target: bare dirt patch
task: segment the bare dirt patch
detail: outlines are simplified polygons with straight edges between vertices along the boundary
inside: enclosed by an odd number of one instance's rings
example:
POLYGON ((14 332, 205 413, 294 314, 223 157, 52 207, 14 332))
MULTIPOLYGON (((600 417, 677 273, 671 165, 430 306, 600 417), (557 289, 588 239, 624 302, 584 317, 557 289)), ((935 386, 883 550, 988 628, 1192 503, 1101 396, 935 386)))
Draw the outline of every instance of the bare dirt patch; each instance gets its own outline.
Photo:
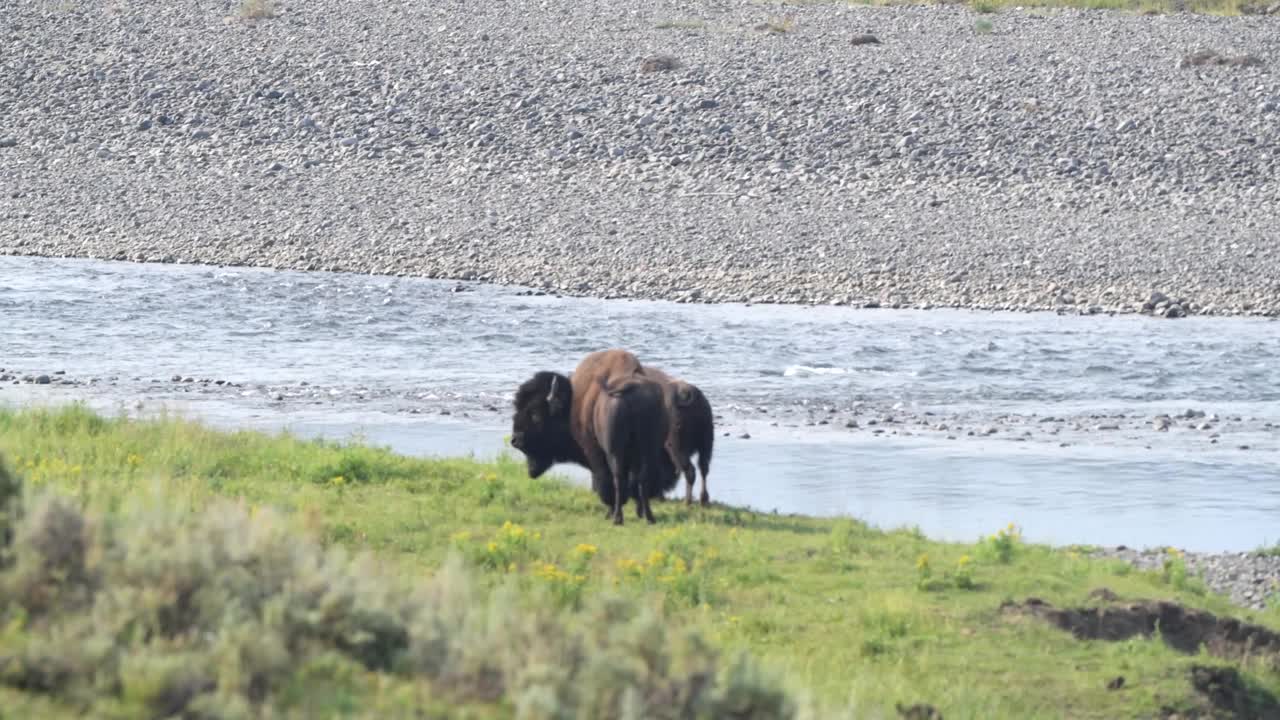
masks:
POLYGON ((1233 668, 1196 665, 1191 668, 1189 680, 1204 704, 1199 707, 1184 709, 1165 708, 1159 716, 1164 720, 1218 719, 1245 720, 1280 720, 1280 701, 1270 694, 1249 686, 1237 670, 1233 668))
POLYGON ((1270 665, 1280 669, 1280 634, 1260 625, 1246 623, 1234 618, 1220 618, 1211 613, 1164 601, 1142 601, 1128 604, 1059 609, 1037 598, 1028 598, 1024 603, 1005 603, 1001 608, 1003 612, 1019 613, 1043 619, 1083 640, 1090 639, 1121 641, 1137 636, 1150 637, 1158 634, 1165 644, 1183 653, 1194 654, 1203 646, 1210 654, 1227 659, 1265 658, 1270 665))

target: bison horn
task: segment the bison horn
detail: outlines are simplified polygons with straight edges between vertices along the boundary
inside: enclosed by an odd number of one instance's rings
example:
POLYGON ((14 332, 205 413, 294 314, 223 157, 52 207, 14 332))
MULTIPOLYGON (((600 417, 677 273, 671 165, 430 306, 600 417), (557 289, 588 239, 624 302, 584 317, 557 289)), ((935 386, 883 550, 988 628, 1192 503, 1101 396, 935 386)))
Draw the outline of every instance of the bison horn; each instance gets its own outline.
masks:
POLYGON ((557 392, 559 380, 559 376, 553 376, 553 380, 546 399, 549 413, 552 417, 559 416, 564 409, 558 396, 557 398, 557 392))

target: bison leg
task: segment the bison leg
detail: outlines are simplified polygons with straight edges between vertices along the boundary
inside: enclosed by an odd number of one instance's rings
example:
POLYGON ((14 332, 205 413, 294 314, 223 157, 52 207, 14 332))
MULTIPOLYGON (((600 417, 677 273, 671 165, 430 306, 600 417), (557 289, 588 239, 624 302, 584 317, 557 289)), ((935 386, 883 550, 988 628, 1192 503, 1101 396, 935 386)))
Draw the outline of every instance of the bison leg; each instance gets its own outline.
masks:
POLYGON ((693 499, 693 490, 697 476, 693 464, 685 457, 682 463, 677 467, 681 467, 681 471, 686 480, 686 505, 692 505, 693 499))
POLYGON ((611 514, 614 525, 622 525, 624 522, 623 518, 622 505, 624 499, 623 494, 623 482, 624 474, 615 457, 609 457, 609 464, 612 475, 612 480, 614 492, 613 503, 611 514))
MULTIPOLYGON (((708 454, 704 452, 699 452, 699 464, 701 472, 701 479, 702 485, 700 501, 702 506, 708 506, 710 502, 709 494, 707 488, 707 477, 709 469, 710 461, 708 454)), ((690 490, 692 489, 693 477, 691 474, 689 480, 690 490)))
POLYGON ((649 502, 647 477, 648 473, 644 475, 637 473, 635 479, 636 486, 638 490, 639 504, 642 505, 643 515, 648 524, 654 524, 655 520, 649 502))

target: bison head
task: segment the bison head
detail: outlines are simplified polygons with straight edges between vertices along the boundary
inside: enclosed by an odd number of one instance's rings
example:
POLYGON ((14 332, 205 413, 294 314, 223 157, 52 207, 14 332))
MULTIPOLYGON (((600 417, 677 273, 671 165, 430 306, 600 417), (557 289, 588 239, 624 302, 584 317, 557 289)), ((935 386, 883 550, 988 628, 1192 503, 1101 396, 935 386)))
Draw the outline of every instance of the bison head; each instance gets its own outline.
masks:
POLYGON ((515 410, 512 422, 511 445, 526 456, 528 473, 531 478, 538 478, 557 462, 575 460, 581 456, 570 430, 570 415, 573 393, 569 378, 558 373, 541 370, 518 388, 514 400, 515 410))

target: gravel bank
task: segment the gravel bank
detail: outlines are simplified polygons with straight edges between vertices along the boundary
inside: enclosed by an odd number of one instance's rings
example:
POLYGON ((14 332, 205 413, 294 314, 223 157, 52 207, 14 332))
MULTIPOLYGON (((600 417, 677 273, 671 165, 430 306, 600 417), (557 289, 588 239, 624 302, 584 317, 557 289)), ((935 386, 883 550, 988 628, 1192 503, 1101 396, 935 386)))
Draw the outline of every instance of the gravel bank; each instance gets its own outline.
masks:
MULTIPOLYGON (((1228 595, 1236 604, 1254 609, 1265 609, 1269 604, 1280 603, 1280 555, 1273 552, 1229 553, 1202 553, 1182 552, 1189 575, 1201 579, 1209 589, 1228 595)), ((1142 570, 1160 571, 1171 554, 1164 548, 1137 550, 1123 546, 1099 551, 1098 556, 1123 560, 1142 570)))
POLYGON ((1136 16, 1096 12, 1012 11, 981 17, 959 7, 772 6, 713 2, 625 3, 307 2, 280 6, 272 19, 247 20, 237 2, 99 3, 22 0, 7 5, 0 43, 0 253, 347 270, 503 282, 568 294, 671 299, 1133 312, 1152 300, 1157 314, 1280 314, 1280 197, 1280 86, 1276 72, 1280 25, 1271 17, 1136 16), (1179 65, 1198 49, 1260 62, 1179 65), (675 68, 654 70, 656 55, 676 58, 675 68))

